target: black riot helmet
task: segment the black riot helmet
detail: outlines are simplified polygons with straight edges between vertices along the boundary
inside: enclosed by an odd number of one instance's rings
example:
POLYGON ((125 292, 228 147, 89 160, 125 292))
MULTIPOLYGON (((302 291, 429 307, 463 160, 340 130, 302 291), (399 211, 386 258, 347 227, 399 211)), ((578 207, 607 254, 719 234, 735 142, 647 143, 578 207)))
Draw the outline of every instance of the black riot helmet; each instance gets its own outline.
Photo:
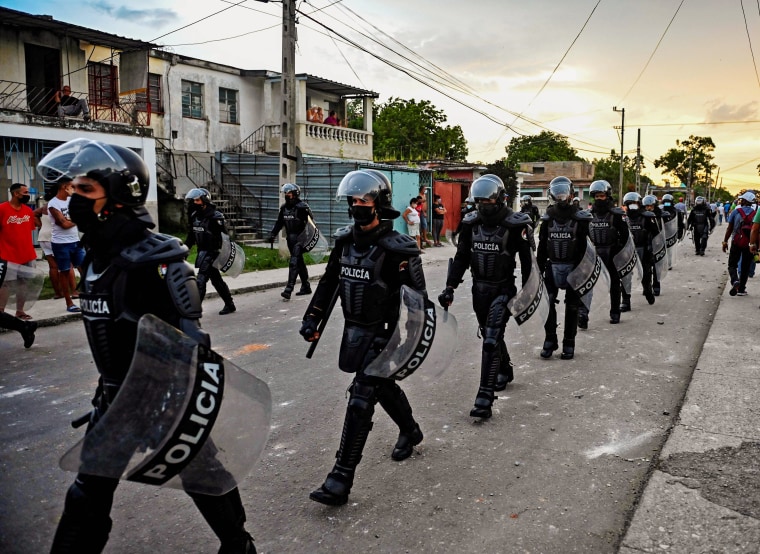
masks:
POLYGON ((572 182, 568 177, 560 176, 555 178, 550 182, 548 196, 554 201, 558 203, 569 203, 573 197, 573 186, 572 182))
POLYGON ((521 205, 525 206, 529 206, 532 205, 532 198, 530 195, 526 194, 521 196, 521 205))
POLYGON ((503 181, 497 175, 491 174, 486 174, 473 181, 470 190, 469 198, 473 199, 475 203, 485 200, 496 200, 496 203, 502 205, 506 198, 506 190, 503 181))
POLYGON ((204 205, 208 205, 211 201, 209 191, 203 188, 195 188, 191 189, 186 195, 184 199, 192 203, 197 199, 201 199, 204 205))
POLYGON ((623 200, 623 204, 630 210, 636 210, 640 208, 641 200, 641 195, 636 192, 629 192, 624 195, 623 200))
POLYGON ((128 207, 136 207, 144 205, 148 194, 150 177, 147 166, 140 156, 128 148, 88 139, 75 139, 56 148, 43 158, 38 165, 38 171, 45 180, 57 180, 65 174, 72 179, 79 177, 85 177, 95 180, 103 186, 110 202, 128 207))
POLYGON ((296 198, 300 196, 301 190, 299 186, 295 184, 291 183, 285 183, 281 188, 282 194, 286 195, 289 193, 293 194, 296 198))
POLYGON ((644 196, 641 202, 644 207, 653 206, 653 207, 657 206, 657 197, 651 194, 649 194, 644 196))
POLYGON ((375 209, 379 219, 394 219, 400 216, 400 212, 394 209, 392 205, 392 189, 390 181, 385 174, 380 171, 372 169, 362 169, 347 173, 341 181, 336 192, 336 201, 347 200, 350 210, 353 204, 352 198, 356 196, 375 201, 375 209))
POLYGON ((609 182, 605 180, 595 180, 589 187, 589 193, 592 198, 598 193, 603 193, 607 195, 607 199, 611 199, 612 195, 612 188, 609 182))
POLYGON ((697 196, 695 200, 695 205, 699 206, 701 205, 702 206, 706 205, 706 201, 704 197, 702 196, 697 196))
POLYGON ((674 204, 674 198, 672 194, 667 193, 662 196, 662 204, 667 207, 675 205, 674 204))

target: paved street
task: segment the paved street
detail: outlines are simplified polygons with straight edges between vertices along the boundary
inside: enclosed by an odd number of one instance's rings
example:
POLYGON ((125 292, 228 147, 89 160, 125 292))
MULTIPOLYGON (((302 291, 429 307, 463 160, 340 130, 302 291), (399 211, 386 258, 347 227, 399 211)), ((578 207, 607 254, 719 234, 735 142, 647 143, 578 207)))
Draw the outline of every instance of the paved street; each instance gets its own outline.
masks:
MULTIPOLYGON (((240 488, 258 550, 267 553, 358 552, 616 552, 666 439, 673 427, 719 304, 725 300, 725 259, 714 236, 705 257, 694 257, 687 244, 680 262, 663 283, 663 293, 652 307, 636 291, 632 312, 624 314, 620 325, 610 325, 606 313, 592 313, 589 329, 578 333, 575 360, 539 359, 541 340, 529 342, 510 326, 508 345, 516 368, 514 382, 499 397, 491 420, 479 423, 468 416, 478 385, 480 346, 470 302, 469 279, 459 288, 452 310, 459 322, 459 341, 449 369, 436 381, 417 374, 402 382, 426 437, 411 458, 398 464, 389 458, 398 431, 379 407, 348 505, 332 509, 310 501, 307 494, 325 478, 338 445, 350 376, 337 370, 338 318, 330 324, 312 361, 303 358, 308 346, 297 333, 308 297, 283 303, 278 288, 235 296, 239 311, 231 316, 216 316, 221 300, 207 298, 205 323, 217 351, 270 384, 274 402, 272 431, 262 459, 240 488)), ((0 494, 0 550, 9 553, 43 552, 49 548, 66 489, 74 476, 58 468, 57 459, 83 434, 68 423, 86 411, 97 378, 80 321, 40 328, 35 346, 25 352, 16 334, 0 334, 4 368, 0 374, 0 494)), ((114 529, 106 552, 216 552, 217 543, 187 497, 181 492, 122 483, 113 509, 114 529)), ((431 294, 437 295, 444 284, 446 261, 453 247, 427 250, 424 267, 431 294)), ((633 537, 626 553, 649 551, 633 537)), ((756 306, 758 294, 743 300, 756 306)))

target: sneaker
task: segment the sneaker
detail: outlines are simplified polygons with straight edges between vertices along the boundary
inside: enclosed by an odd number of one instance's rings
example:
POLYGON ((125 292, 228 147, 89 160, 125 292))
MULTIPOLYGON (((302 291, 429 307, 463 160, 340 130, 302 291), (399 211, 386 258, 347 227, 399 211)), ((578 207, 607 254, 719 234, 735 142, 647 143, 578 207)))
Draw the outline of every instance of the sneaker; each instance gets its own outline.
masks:
POLYGON ((746 290, 742 290, 744 291, 739 291, 737 292, 737 296, 747 296, 748 294, 746 290))
POLYGON ((732 287, 729 292, 730 297, 731 296, 736 296, 739 290, 739 281, 735 281, 737 282, 734 282, 732 287))

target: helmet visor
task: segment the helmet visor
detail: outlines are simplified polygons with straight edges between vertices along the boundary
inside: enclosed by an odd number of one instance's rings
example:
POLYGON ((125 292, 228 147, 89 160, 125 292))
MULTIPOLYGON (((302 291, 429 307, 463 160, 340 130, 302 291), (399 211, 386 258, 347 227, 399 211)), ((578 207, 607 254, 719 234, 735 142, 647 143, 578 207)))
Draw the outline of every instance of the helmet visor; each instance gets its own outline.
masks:
POLYGON ((335 199, 338 201, 348 198, 359 197, 367 201, 372 201, 376 200, 385 184, 379 177, 367 172, 355 171, 347 174, 342 180, 337 189, 335 199))
POLYGON ((550 195, 557 201, 566 201, 570 200, 571 194, 571 185, 566 183, 558 183, 550 186, 550 195))
POLYGON ((56 148, 43 158, 37 166, 38 172, 43 179, 50 181, 54 181, 66 176, 72 179, 81 176, 86 176, 91 172, 96 172, 101 175, 128 170, 129 165, 115 150, 100 142, 86 139, 75 139, 56 148))

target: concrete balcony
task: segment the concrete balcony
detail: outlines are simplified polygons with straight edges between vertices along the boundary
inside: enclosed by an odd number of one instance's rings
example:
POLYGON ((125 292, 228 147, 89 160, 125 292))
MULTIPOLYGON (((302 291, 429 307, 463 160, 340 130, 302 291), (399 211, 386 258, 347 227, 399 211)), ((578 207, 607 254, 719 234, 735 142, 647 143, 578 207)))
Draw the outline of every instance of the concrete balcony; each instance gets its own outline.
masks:
MULTIPOLYGON (((372 161, 373 133, 366 131, 308 122, 297 122, 297 141, 302 154, 322 157, 372 161)), ((266 135, 266 151, 270 153, 278 153, 280 149, 280 125, 268 125, 266 135)))

